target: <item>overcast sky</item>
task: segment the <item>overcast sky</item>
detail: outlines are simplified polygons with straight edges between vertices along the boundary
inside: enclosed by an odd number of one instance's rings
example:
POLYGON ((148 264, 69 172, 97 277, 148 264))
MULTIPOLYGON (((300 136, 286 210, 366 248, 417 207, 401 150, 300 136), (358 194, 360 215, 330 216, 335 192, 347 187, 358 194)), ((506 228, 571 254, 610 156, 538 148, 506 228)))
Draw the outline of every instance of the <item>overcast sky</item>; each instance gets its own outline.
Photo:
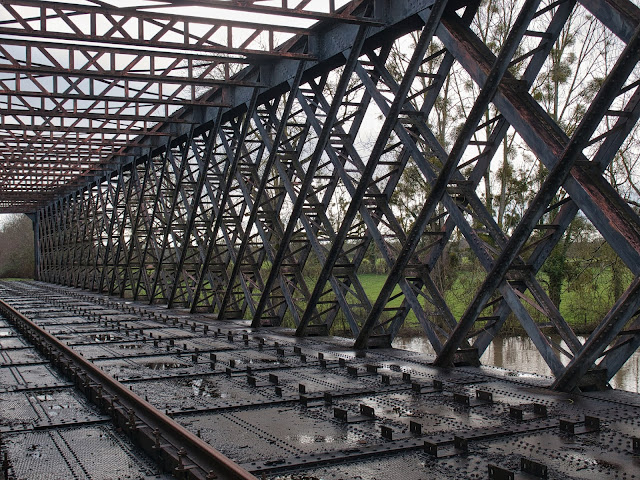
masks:
POLYGON ((0 214, 0 229, 2 229, 2 228, 6 222, 7 221, 8 221, 11 215, 9 214, 0 214))

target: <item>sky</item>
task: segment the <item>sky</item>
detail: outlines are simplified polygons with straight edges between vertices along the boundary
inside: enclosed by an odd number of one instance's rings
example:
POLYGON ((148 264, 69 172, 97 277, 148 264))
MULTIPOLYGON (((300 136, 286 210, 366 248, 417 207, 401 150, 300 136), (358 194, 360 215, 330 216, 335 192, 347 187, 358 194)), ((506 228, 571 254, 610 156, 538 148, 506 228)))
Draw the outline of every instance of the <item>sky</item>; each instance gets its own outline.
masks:
POLYGON ((10 219, 11 215, 12 214, 0 214, 0 230, 3 228, 5 223, 10 219))

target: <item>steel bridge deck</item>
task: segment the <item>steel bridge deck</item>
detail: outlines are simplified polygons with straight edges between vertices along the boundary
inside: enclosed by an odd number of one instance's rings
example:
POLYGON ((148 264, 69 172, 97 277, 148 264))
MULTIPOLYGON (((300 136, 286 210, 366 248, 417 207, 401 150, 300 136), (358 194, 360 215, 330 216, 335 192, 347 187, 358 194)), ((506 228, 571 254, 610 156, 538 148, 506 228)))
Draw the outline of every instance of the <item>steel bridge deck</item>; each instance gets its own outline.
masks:
MULTIPOLYGON (((0 282, 0 298, 67 346, 258 478, 382 479, 541 478, 564 479, 640 478, 640 396, 620 391, 568 394, 548 390, 553 379, 487 367, 434 368, 431 356, 395 349, 355 351, 339 338, 297 338, 283 328, 253 330, 243 321, 214 321, 205 316, 134 303, 47 284, 0 282)), ((9 478, 57 479, 62 478, 190 478, 183 471, 161 472, 161 468, 126 437, 127 430, 119 427, 59 370, 5 317, 0 320, 0 427, 5 470, 9 478)))

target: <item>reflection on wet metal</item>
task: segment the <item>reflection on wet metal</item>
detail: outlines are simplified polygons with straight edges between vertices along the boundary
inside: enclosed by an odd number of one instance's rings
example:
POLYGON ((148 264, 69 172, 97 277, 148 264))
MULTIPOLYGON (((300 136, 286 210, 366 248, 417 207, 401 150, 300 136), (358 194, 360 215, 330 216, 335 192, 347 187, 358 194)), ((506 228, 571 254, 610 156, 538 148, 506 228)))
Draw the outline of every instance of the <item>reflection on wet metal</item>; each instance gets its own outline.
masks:
POLYGON ((173 369, 182 368, 186 367, 186 365, 179 363, 166 363, 158 362, 160 363, 152 362, 150 363, 144 363, 143 365, 148 368, 152 370, 168 370, 173 369))
POLYGON ((95 334, 93 338, 96 343, 111 342, 113 342, 122 340, 122 337, 117 336, 112 334, 95 334))
POLYGON ((178 384, 183 388, 188 389, 190 388, 193 395, 197 397, 201 397, 222 398, 226 397, 226 394, 221 394, 216 387, 215 382, 207 379, 199 378, 197 379, 187 379, 179 381, 178 384))

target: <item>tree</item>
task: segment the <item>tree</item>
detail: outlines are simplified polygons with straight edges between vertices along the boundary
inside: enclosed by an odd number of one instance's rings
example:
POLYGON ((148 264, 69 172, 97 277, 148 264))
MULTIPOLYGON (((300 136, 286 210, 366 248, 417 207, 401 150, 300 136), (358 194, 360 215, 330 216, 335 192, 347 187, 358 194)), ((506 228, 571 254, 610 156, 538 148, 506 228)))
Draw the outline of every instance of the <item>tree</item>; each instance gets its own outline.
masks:
MULTIPOLYGON (((579 9, 574 9, 552 49, 545 67, 542 71, 533 87, 533 97, 541 103, 552 118, 565 132, 570 137, 598 89, 593 87, 598 83, 597 73, 602 65, 602 58, 600 54, 605 46, 606 36, 594 18, 579 9)), ((568 258, 571 244, 588 226, 584 217, 579 214, 570 225, 562 239, 554 249, 541 269, 548 287, 550 300, 559 308, 562 296, 562 289, 570 273, 568 258)), ((542 223, 550 223, 559 209, 554 209, 543 218, 542 223)), ((554 203, 562 200, 563 193, 559 193, 554 203)))
POLYGON ((34 259, 33 228, 32 221, 25 215, 13 215, 2 227, 0 231, 0 278, 33 278, 34 270, 34 259))

